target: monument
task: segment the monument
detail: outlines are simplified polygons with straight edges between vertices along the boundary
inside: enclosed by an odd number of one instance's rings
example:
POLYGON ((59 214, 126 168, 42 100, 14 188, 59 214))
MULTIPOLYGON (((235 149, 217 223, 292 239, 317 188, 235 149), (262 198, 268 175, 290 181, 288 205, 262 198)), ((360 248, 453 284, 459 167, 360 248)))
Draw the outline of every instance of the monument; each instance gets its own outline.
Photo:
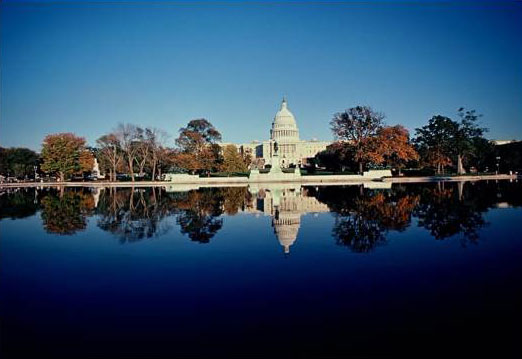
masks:
POLYGON ((250 172, 249 179, 250 181, 265 182, 278 182, 293 181, 297 180, 301 177, 300 168, 295 168, 288 172, 284 172, 281 167, 279 155, 279 146, 277 142, 274 142, 273 153, 271 159, 271 165, 270 169, 268 173, 260 173, 259 170, 253 170, 250 172))

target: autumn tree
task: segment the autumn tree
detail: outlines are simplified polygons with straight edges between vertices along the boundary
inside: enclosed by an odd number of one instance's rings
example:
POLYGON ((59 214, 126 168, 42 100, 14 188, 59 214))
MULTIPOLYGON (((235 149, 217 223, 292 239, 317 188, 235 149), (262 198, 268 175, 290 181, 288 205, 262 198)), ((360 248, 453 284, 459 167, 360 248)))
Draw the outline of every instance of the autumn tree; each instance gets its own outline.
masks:
POLYGON ((90 149, 85 149, 80 152, 79 161, 80 169, 80 173, 87 173, 91 172, 94 166, 94 162, 95 158, 93 154, 90 149))
POLYGON ((375 139, 379 130, 383 125, 384 115, 373 110, 367 106, 358 106, 339 113, 336 113, 330 123, 333 134, 336 139, 343 141, 345 146, 353 147, 354 159, 359 164, 359 172, 363 173, 364 164, 374 161, 381 161, 382 159, 376 151, 377 145, 375 139))
POLYGON ((242 172, 247 171, 248 165, 245 161, 243 157, 238 151, 235 145, 226 145, 223 150, 223 162, 221 166, 221 170, 225 172, 242 172))
POLYGON ((68 177, 73 174, 79 173, 90 170, 88 167, 92 158, 86 153, 85 142, 85 138, 78 137, 71 133, 60 133, 58 134, 48 135, 44 140, 41 153, 42 161, 41 169, 45 172, 58 175, 62 182, 68 177))
POLYGON ((408 130, 399 124, 395 126, 388 126, 380 128, 377 133, 378 152, 382 155, 384 162, 399 169, 399 175, 402 167, 403 168, 408 161, 414 160, 418 159, 418 154, 413 146, 410 142, 408 130))
POLYGON ((179 136, 176 140, 176 144, 179 148, 174 157, 175 162, 179 167, 184 168, 191 172, 209 172, 217 169, 220 159, 220 147, 215 143, 221 140, 221 135, 217 129, 206 119, 197 119, 189 122, 187 126, 179 130, 179 136))

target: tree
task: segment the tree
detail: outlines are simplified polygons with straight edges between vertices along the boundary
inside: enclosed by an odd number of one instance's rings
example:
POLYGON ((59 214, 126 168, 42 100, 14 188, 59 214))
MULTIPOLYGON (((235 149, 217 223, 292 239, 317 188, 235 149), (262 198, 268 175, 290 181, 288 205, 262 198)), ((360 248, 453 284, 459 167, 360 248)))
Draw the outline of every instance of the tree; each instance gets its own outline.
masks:
POLYGON ((85 138, 78 137, 71 133, 58 133, 60 134, 48 135, 44 140, 42 150, 42 162, 41 169, 45 172, 58 175, 62 182, 68 177, 73 174, 79 173, 85 170, 88 161, 85 157, 85 138))
POLYGON ((161 168, 164 163, 168 158, 166 149, 165 148, 165 143, 168 137, 167 133, 165 131, 154 128, 150 129, 148 127, 145 131, 145 137, 149 147, 150 153, 149 160, 151 168, 151 177, 153 181, 156 179, 156 174, 159 169, 160 174, 161 176, 161 168))
POLYGON ((86 149, 85 149, 80 152, 79 162, 80 168, 80 173, 88 173, 92 171, 94 164, 94 160, 95 158, 93 154, 90 150, 86 149))
POLYGON ((105 170, 109 172, 109 181, 116 181, 117 168, 123 160, 123 156, 121 146, 117 136, 113 133, 109 133, 100 137, 97 141, 98 151, 97 153, 100 164, 105 170))
POLYGON ((136 137, 133 144, 136 148, 136 153, 135 160, 138 167, 138 172, 141 179, 145 174, 145 165, 149 162, 150 158, 151 146, 150 142, 146 138, 146 131, 140 127, 136 127, 136 137))
POLYGON ((468 111, 461 107, 457 112, 460 119, 460 123, 444 116, 434 116, 429 121, 428 125, 416 130, 416 137, 415 142, 424 163, 434 167, 439 175, 445 166, 452 164, 452 158, 456 161, 458 174, 465 174, 464 161, 467 157, 472 157, 474 153, 483 149, 482 143, 479 140, 487 129, 479 127, 477 123, 479 117, 474 110, 468 111))
POLYGON ((137 143, 139 144, 141 140, 140 136, 140 132, 137 126, 130 124, 119 124, 117 128, 114 133, 120 145, 125 157, 130 174, 132 182, 136 181, 135 180, 134 175, 134 163, 136 159, 137 154, 139 150, 137 143))
POLYGON ((193 173, 196 172, 210 172, 219 168, 220 156, 220 147, 215 143, 221 140, 221 135, 207 119, 197 119, 189 122, 187 126, 179 130, 180 134, 176 141, 178 148, 176 155, 175 161, 179 166, 188 170, 193 173))
POLYGON ((495 145, 490 141, 482 137, 478 137, 473 139, 473 152, 469 154, 466 160, 467 164, 473 167, 478 171, 484 171, 490 167, 493 168, 495 167, 495 145))
POLYGON ((21 178, 33 175, 34 173, 34 166, 39 162, 39 157, 37 153, 27 148, 0 148, 0 174, 9 175, 21 178))
POLYGON ((318 153, 315 157, 315 162, 320 166, 332 171, 343 171, 347 168, 353 169, 357 164, 354 160, 354 149, 353 147, 341 142, 335 142, 328 146, 325 150, 318 153))
POLYGON ((235 145, 226 145, 223 150, 223 162, 221 166, 221 170, 225 172, 243 172, 248 170, 248 164, 244 160, 243 156, 239 153, 235 145))
POLYGON ((475 145, 478 144, 477 139, 482 138, 483 134, 488 129, 479 127, 477 124, 478 118, 483 115, 477 115, 475 110, 470 110, 466 111, 463 107, 458 109, 458 114, 461 120, 456 127, 453 142, 453 147, 457 157, 457 174, 463 174, 466 172, 463 165, 463 161, 465 157, 473 154, 477 148, 475 145))
POLYGON ((383 157, 384 162, 399 169, 399 175, 402 167, 409 161, 418 159, 418 155, 414 147, 410 142, 408 130, 400 125, 384 127, 378 130, 377 139, 379 147, 378 151, 383 157))
POLYGON ((208 145, 215 143, 221 140, 221 135, 217 129, 206 119, 197 119, 189 122, 187 126, 179 130, 180 134, 175 143, 185 152, 198 152, 208 145))
POLYGON ((377 144, 375 140, 379 129, 383 126, 384 115, 373 110, 367 106, 357 106, 340 113, 336 113, 330 123, 334 137, 347 142, 346 145, 353 147, 354 157, 359 166, 359 172, 362 173, 364 164, 368 162, 382 160, 375 151, 377 144))
POLYGON ((432 117, 429 121, 427 125, 416 129, 416 137, 414 141, 421 158, 421 163, 425 165, 436 167, 436 173, 440 174, 444 171, 444 167, 452 163, 451 158, 453 150, 453 139, 458 127, 457 123, 449 118, 444 116, 437 115, 432 117))

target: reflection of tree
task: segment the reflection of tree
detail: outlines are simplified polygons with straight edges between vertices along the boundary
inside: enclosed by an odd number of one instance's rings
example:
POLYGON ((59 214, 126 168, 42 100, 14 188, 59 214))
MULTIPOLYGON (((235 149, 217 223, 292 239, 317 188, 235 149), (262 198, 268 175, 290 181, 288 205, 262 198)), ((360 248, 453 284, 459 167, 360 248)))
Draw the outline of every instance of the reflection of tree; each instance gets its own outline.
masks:
POLYGON ((378 222, 374 220, 369 220, 359 213, 356 212, 348 216, 337 215, 335 221, 332 233, 338 244, 348 246, 355 252, 368 252, 378 245, 384 243, 385 239, 382 228, 380 227, 378 222))
POLYGON ((491 203, 490 201, 483 201, 479 192, 471 188, 471 184, 465 183, 442 183, 437 184, 434 188, 423 187, 421 194, 421 202, 414 213, 419 219, 419 226, 426 228, 436 239, 444 239, 462 233, 464 240, 475 242, 479 237, 478 230, 487 224, 483 217, 483 213, 487 210, 491 203))
POLYGON ((403 231, 410 224, 412 211, 418 203, 419 197, 415 195, 409 195, 398 187, 394 190, 386 192, 364 190, 360 187, 350 187, 336 188, 326 187, 319 190, 317 194, 318 199, 326 203, 335 214, 335 221, 332 233, 338 244, 349 246, 354 252, 367 252, 372 250, 375 246, 385 243, 385 233, 389 230, 403 231))
MULTIPOLYGON (((212 189, 208 188, 181 194, 175 202, 177 209, 177 222, 181 228, 181 233, 188 235, 191 240, 203 243, 208 243, 223 226, 223 219, 218 217, 223 213, 222 209, 224 201, 223 192, 219 189, 212 189)), ((231 206, 231 208, 237 212, 237 207, 231 206)))
POLYGON ((0 193, 0 220, 4 218, 24 218, 36 214, 39 207, 37 199, 37 194, 35 193, 36 189, 16 189, 12 190, 8 190, 0 193))
POLYGON ((250 193, 246 187, 227 187, 220 190, 224 198, 224 202, 223 206, 224 208, 224 212, 228 215, 233 215, 237 214, 240 209, 243 210, 246 208, 251 201, 251 197, 250 193))
POLYGON ((85 229, 87 225, 87 218, 94 207, 94 203, 92 194, 83 191, 83 189, 62 189, 59 194, 50 193, 44 196, 41 201, 42 211, 41 217, 45 228, 47 232, 63 235, 69 235, 85 229))
POLYGON ((162 220, 172 212, 168 196, 164 196, 159 188, 151 187, 153 188, 135 190, 134 188, 124 189, 108 188, 100 198, 98 209, 99 218, 98 223, 99 227, 118 236, 122 242, 131 242, 165 233, 171 228, 167 225, 162 226, 162 220))
POLYGON ((177 193, 164 193, 159 188, 141 189, 137 190, 112 188, 106 189, 100 199, 97 211, 99 215, 98 223, 99 227, 120 237, 122 242, 135 241, 156 236, 167 232, 171 227, 164 219, 169 216, 175 216, 176 222, 181 228, 181 232, 188 235, 191 240, 206 243, 222 228, 223 220, 219 217, 224 211, 230 215, 234 215, 248 204, 248 190, 244 188, 217 188, 177 193))

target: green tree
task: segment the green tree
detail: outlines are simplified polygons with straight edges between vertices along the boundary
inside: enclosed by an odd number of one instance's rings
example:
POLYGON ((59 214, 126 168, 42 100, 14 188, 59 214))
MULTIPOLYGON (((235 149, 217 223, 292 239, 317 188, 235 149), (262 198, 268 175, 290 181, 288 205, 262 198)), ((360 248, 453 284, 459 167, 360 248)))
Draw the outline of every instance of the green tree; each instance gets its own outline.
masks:
POLYGON ((89 163, 84 160, 85 144, 85 138, 78 137, 71 133, 60 133, 58 134, 48 135, 44 140, 42 148, 42 162, 41 169, 45 172, 51 174, 57 174, 62 182, 71 175, 88 170, 85 166, 89 163))
POLYGON ((460 120, 455 129, 453 140, 453 146, 457 159, 457 173, 462 174, 466 173, 463 163, 466 156, 471 156, 478 151, 477 145, 480 145, 479 140, 487 130, 486 128, 479 127, 477 123, 480 116, 482 115, 477 115, 475 110, 466 110, 463 108, 459 108, 458 113, 460 120))
POLYGON ((359 172, 362 173, 364 165, 369 162, 382 160, 382 158, 378 158, 376 151, 377 144, 375 140, 379 130, 383 126, 384 114, 377 112, 366 106, 357 106, 340 113, 336 113, 330 123, 334 137, 345 142, 345 146, 349 146, 353 147, 354 159, 359 165, 359 172))
POLYGON ((38 164, 39 158, 38 153, 26 148, 0 148, 0 174, 14 176, 20 178, 33 175, 34 173, 34 166, 38 164))
POLYGON ((454 121, 447 117, 438 115, 432 117, 429 121, 427 125, 416 129, 416 137, 414 141, 421 158, 421 163, 424 165, 434 167, 439 175, 444 171, 444 167, 451 164, 451 158, 453 151, 453 139, 459 125, 454 121))
POLYGON ((346 168, 354 169, 358 164, 354 161, 354 149, 353 147, 341 142, 336 142, 326 147, 324 151, 319 152, 315 157, 315 161, 319 166, 324 167, 328 170, 335 171, 345 171, 346 168))

